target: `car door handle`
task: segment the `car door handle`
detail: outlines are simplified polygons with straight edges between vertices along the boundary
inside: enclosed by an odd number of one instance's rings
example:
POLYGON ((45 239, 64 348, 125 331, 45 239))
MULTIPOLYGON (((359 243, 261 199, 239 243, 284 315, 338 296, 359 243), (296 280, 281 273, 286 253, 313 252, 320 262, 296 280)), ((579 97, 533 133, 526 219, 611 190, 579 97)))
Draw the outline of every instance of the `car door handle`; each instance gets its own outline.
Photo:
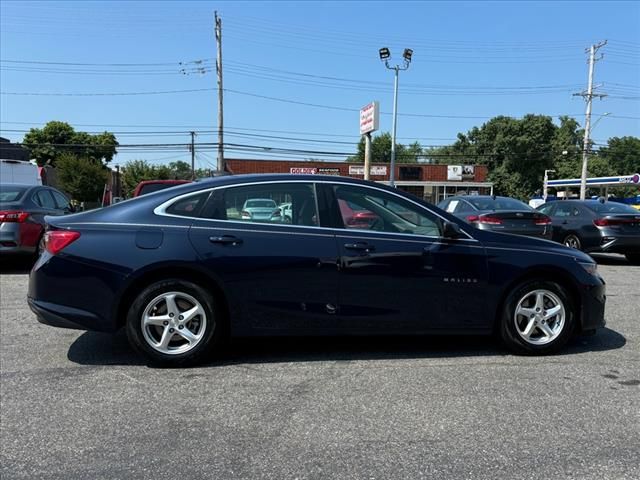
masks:
POLYGON ((237 245, 242 244, 243 240, 233 236, 226 235, 222 236, 213 236, 208 238, 211 243, 227 245, 237 245))
POLYGON ((375 251, 375 246, 369 244, 365 242, 358 242, 356 243, 348 243, 344 245, 345 248, 349 250, 356 250, 368 252, 375 251))
POLYGON ((564 225, 568 224, 569 222, 566 220, 565 220, 561 223, 564 225))

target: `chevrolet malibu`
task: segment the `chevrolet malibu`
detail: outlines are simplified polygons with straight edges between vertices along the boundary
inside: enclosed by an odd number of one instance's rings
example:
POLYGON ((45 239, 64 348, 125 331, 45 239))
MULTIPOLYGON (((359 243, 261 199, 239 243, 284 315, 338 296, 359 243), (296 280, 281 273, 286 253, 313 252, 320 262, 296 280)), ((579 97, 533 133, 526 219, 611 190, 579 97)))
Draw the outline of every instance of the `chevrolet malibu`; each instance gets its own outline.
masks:
POLYGON ((480 230, 433 206, 393 188, 356 179, 314 175, 224 176, 160 191, 103 209, 62 217, 47 217, 45 249, 31 271, 28 300, 39 321, 51 326, 112 332, 125 327, 131 345, 155 365, 180 366, 201 362, 228 337, 290 335, 481 334, 498 333, 509 349, 524 354, 547 354, 558 350, 577 332, 591 332, 604 325, 605 285, 589 255, 550 241, 480 230), (291 204, 291 223, 236 215, 249 199, 259 198, 291 204), (343 201, 375 215, 373 221, 349 226, 339 204, 343 201))

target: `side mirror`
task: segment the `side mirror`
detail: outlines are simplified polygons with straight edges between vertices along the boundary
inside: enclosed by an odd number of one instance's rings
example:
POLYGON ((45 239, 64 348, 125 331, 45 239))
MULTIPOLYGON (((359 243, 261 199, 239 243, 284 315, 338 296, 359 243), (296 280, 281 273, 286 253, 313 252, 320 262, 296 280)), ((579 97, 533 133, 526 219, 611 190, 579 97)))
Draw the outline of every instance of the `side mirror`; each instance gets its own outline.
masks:
POLYGON ((453 239, 462 237, 463 235, 462 231, 459 225, 455 223, 444 220, 443 225, 443 232, 442 236, 445 238, 449 238, 453 239))

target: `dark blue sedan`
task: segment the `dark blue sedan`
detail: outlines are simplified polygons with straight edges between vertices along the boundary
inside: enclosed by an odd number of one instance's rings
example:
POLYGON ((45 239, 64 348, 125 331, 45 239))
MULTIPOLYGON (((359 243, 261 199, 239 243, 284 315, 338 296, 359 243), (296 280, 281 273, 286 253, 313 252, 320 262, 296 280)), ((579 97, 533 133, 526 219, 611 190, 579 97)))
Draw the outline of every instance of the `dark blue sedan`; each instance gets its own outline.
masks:
POLYGON ((489 334, 497 331, 510 349, 520 353, 541 354, 556 351, 576 332, 592 331, 604 325, 605 286, 593 260, 586 254, 549 241, 479 230, 435 207, 387 186, 347 178, 311 175, 260 175, 221 177, 157 192, 100 210, 47 219, 46 248, 31 272, 28 302, 40 321, 53 326, 113 332, 124 327, 133 346, 152 363, 175 366, 197 363, 229 337, 266 335, 419 334, 489 334), (282 223, 240 215, 246 200, 270 198, 278 205, 291 204, 289 220, 282 223), (348 225, 339 205, 341 201, 373 213, 375 220, 356 227, 348 225))

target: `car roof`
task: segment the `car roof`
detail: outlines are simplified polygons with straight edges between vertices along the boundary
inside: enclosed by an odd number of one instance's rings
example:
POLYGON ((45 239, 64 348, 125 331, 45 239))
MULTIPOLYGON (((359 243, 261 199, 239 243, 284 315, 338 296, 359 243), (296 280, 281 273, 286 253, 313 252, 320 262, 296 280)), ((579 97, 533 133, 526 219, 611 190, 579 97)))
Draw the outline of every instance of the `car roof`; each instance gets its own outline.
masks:
POLYGON ((481 195, 458 195, 449 197, 443 200, 457 199, 461 199, 463 200, 472 199, 509 199, 519 201, 521 201, 517 199, 512 197, 503 196, 481 195))
POLYGON ((191 180, 177 179, 166 179, 162 180, 146 180, 142 181, 137 185, 159 184, 176 184, 189 183, 193 182, 191 180))

